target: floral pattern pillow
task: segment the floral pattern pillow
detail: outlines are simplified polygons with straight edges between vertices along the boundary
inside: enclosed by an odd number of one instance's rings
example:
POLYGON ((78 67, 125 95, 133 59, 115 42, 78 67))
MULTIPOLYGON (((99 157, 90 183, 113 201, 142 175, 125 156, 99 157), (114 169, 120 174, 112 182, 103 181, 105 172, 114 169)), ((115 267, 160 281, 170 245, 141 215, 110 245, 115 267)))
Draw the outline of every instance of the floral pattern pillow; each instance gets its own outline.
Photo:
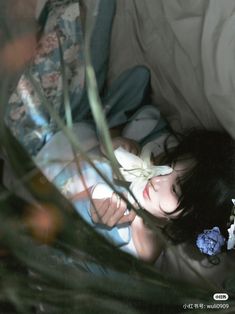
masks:
POLYGON ((35 155, 57 130, 57 126, 50 116, 30 81, 27 76, 27 72, 31 73, 35 81, 37 81, 45 96, 52 106, 62 118, 64 114, 63 88, 59 46, 59 41, 62 48, 66 75, 68 81, 70 102, 73 109, 76 106, 81 98, 84 85, 85 71, 83 49, 83 38, 79 6, 78 1, 66 1, 61 4, 61 1, 50 1, 50 10, 43 34, 39 42, 34 59, 29 67, 21 77, 19 81, 16 89, 9 99, 8 111, 5 118, 7 124, 14 135, 23 145, 31 155, 35 155))

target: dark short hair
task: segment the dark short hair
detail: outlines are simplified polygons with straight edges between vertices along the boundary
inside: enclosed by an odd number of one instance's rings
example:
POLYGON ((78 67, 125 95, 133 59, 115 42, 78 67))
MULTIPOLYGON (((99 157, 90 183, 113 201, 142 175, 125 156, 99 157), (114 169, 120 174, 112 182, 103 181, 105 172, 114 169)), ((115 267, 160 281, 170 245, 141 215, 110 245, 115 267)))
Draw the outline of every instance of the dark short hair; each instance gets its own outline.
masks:
POLYGON ((227 230, 233 204, 231 199, 235 197, 235 141, 226 133, 202 130, 202 131, 195 130, 182 137, 179 141, 179 145, 172 150, 166 150, 166 159, 169 164, 175 163, 178 159, 192 158, 195 162, 181 179, 181 187, 182 193, 179 200, 179 204, 176 211, 181 211, 176 219, 172 220, 165 228, 165 232, 176 244, 185 241, 194 241, 197 235, 205 230, 218 226, 223 235, 227 238, 227 230))

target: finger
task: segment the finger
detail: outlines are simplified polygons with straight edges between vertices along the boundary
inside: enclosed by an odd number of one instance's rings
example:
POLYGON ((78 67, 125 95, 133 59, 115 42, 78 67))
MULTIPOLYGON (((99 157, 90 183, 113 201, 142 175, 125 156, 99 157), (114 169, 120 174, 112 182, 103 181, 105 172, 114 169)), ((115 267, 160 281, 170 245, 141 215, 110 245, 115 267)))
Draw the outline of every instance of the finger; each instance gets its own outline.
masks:
POLYGON ((116 202, 115 204, 116 197, 114 192, 112 196, 112 197, 107 199, 104 201, 99 200, 95 200, 94 203, 96 206, 96 208, 92 207, 91 212, 91 214, 93 222, 107 225, 108 220, 111 214, 112 215, 116 209, 116 202))
POLYGON ((110 227, 112 227, 118 224, 119 220, 123 217, 125 212, 126 212, 127 208, 127 207, 126 203, 122 200, 121 200, 119 208, 116 208, 115 212, 110 216, 109 217, 108 222, 107 220, 107 225, 110 227))
POLYGON ((97 223, 101 221, 103 216, 104 216, 110 205, 110 200, 109 198, 104 200, 105 199, 100 200, 96 199, 97 200, 93 200, 93 203, 90 209, 90 211, 93 222, 95 222, 97 223))
POLYGON ((141 150, 139 145, 137 145, 135 144, 134 148, 136 156, 137 155, 139 155, 141 150))
POLYGON ((132 154, 139 155, 140 151, 140 149, 139 145, 136 144, 136 143, 133 143, 129 144, 129 150, 132 154))
MULTIPOLYGON (((102 222, 106 225, 110 227, 113 227, 116 223, 116 217, 118 211, 119 213, 120 206, 122 209, 124 203, 119 196, 115 193, 113 193, 111 198, 110 201, 110 205, 104 216, 102 218, 102 222)), ((118 217, 117 221, 119 219, 118 217)), ((123 216, 123 213, 122 214, 123 216)))
POLYGON ((93 200, 93 205, 95 205, 91 207, 91 209, 92 211, 97 213, 101 217, 103 216, 109 207, 110 205, 110 199, 108 198, 106 199, 100 199, 102 200, 97 199, 93 200))
POLYGON ((138 155, 138 151, 136 147, 132 147, 131 151, 130 152, 135 155, 138 155))
POLYGON ((122 142, 120 146, 127 151, 130 151, 130 149, 129 145, 125 142, 123 142, 123 144, 122 142))
POLYGON ((130 223, 135 219, 136 215, 135 211, 131 210, 129 214, 122 216, 117 223, 118 225, 121 224, 126 223, 130 223))
POLYGON ((123 143, 123 148, 129 152, 131 152, 133 150, 134 146, 130 141, 127 141, 123 143))

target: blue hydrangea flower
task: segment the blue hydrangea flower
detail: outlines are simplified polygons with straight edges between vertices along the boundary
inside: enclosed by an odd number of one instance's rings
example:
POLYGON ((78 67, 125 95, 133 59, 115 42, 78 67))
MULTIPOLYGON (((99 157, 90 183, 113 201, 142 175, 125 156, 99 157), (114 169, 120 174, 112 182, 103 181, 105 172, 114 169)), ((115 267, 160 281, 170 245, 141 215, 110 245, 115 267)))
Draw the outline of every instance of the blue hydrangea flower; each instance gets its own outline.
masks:
POLYGON ((220 230, 218 227, 214 227, 213 229, 208 230, 204 230, 204 232, 198 235, 196 242, 197 247, 199 248, 201 252, 211 256, 214 255, 215 255, 221 252, 221 248, 225 243, 225 238, 221 235, 220 230))

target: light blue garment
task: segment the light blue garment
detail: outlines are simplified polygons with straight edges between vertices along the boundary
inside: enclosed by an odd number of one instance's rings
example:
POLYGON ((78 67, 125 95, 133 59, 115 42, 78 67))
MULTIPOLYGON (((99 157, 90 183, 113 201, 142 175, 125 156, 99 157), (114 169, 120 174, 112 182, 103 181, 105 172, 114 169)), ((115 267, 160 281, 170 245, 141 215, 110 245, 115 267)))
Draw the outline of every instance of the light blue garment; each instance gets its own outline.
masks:
MULTIPOLYGON (((101 234, 113 244, 120 248, 125 245, 129 243, 131 236, 130 227, 129 223, 124 224, 119 227, 114 227, 112 228, 99 224, 93 222, 91 217, 90 210, 91 203, 89 199, 85 199, 79 200, 73 202, 77 212, 81 215, 84 220, 93 227, 101 234), (122 237, 120 234, 120 228, 122 231, 122 237)), ((78 175, 76 163, 72 162, 64 168, 62 170, 55 178, 53 182, 62 192, 68 181, 75 177, 81 181, 80 175, 78 175)), ((89 164, 84 162, 83 164, 82 171, 83 176, 86 181, 90 180, 89 181, 89 186, 92 186, 98 183, 106 183, 102 178, 89 164)), ((99 171, 105 174, 106 178, 113 182, 113 178, 112 169, 108 162, 101 161, 95 161, 95 164, 99 171)), ((115 186, 117 190, 121 192, 126 190, 118 186, 115 186)), ((104 198, 106 197, 104 194, 104 198)))

